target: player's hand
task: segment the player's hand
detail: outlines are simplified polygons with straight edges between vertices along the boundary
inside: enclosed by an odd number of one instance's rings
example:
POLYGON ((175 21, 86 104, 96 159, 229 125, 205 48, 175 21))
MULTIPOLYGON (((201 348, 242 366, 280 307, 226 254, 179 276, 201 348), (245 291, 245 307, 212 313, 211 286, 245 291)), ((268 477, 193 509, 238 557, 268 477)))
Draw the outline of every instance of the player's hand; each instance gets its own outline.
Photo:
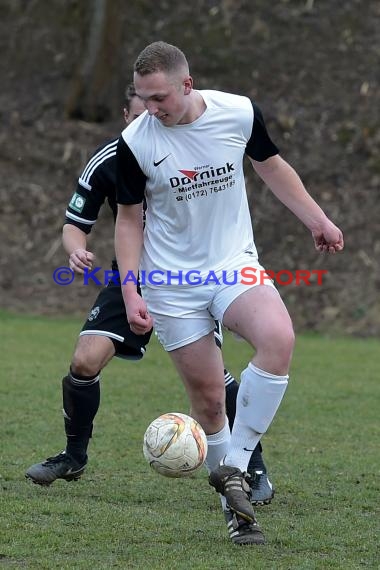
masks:
POLYGON ((344 242, 343 235, 340 229, 336 226, 328 219, 326 223, 322 228, 318 230, 313 230, 312 234, 315 246, 316 249, 321 252, 325 252, 334 254, 344 249, 344 242))
POLYGON ((147 306, 145 302, 140 295, 136 292, 133 296, 129 296, 126 302, 126 307, 127 319, 131 329, 131 331, 138 335, 142 335, 148 332, 152 329, 153 325, 153 320, 148 311, 147 306))
POLYGON ((82 248, 78 248, 71 253, 69 257, 69 264, 70 268, 75 272, 80 274, 84 274, 85 269, 91 270, 95 258, 94 254, 82 248))

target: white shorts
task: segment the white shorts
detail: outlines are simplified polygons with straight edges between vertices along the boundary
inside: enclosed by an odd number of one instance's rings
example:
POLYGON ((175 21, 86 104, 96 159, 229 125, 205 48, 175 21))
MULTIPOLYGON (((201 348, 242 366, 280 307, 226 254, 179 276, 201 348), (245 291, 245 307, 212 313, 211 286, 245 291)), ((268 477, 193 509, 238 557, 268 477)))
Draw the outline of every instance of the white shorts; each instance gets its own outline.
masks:
POLYGON ((154 327, 159 340, 167 352, 171 351, 194 342, 211 332, 215 327, 215 319, 223 322, 224 313, 233 301, 244 292, 254 287, 262 285, 274 287, 273 281, 266 274, 264 269, 259 263, 256 257, 249 254, 242 254, 222 271, 214 272, 215 278, 207 279, 208 283, 193 285, 167 285, 163 284, 156 287, 141 286, 142 295, 154 320, 154 327))

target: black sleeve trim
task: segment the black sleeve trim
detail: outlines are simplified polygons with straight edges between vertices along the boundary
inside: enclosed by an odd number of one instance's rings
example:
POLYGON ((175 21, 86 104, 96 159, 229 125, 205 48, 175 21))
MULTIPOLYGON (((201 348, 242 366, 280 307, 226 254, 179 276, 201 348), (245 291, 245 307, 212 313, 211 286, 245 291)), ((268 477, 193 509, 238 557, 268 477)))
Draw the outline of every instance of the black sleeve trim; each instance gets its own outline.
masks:
POLYGON ((251 136, 246 145, 246 154, 254 160, 261 162, 265 161, 266 159, 279 153, 279 149, 277 147, 272 141, 267 131, 262 113, 260 109, 256 104, 252 102, 254 113, 254 118, 251 136))
POLYGON ((93 225, 83 224, 67 217, 65 217, 64 224, 64 225, 68 225, 68 224, 72 225, 76 227, 88 235, 91 232, 93 225))
POLYGON ((146 182, 147 178, 141 169, 133 153, 122 137, 120 137, 117 147, 116 160, 116 190, 117 202, 124 205, 131 205, 143 202, 146 182))

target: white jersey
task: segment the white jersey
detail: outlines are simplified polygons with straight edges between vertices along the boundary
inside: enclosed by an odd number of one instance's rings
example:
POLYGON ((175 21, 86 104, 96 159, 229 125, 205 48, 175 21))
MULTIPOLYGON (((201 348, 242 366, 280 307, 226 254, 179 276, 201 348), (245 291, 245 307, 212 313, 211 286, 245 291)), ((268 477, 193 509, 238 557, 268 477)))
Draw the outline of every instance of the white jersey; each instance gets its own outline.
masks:
POLYGON ((263 160, 279 152, 267 134, 260 111, 247 97, 214 91, 199 91, 206 104, 206 111, 192 123, 166 127, 156 118, 145 113, 124 130, 118 146, 117 159, 118 178, 117 187, 117 201, 122 204, 140 203, 145 196, 147 206, 143 253, 141 263, 141 269, 150 272, 156 270, 175 273, 195 270, 202 275, 221 270, 242 253, 249 251, 257 256, 246 192, 243 168, 243 159, 245 152, 257 160, 263 160))

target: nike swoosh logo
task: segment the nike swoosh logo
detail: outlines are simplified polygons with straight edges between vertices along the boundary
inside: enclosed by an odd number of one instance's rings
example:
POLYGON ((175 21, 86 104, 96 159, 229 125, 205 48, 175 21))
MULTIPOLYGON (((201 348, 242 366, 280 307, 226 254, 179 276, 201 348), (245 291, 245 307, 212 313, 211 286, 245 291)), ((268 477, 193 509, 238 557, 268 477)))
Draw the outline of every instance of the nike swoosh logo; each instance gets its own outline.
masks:
POLYGON ((255 450, 248 449, 245 447, 242 449, 249 452, 253 452, 255 450))
POLYGON ((165 156, 165 157, 158 161, 154 161, 153 163, 156 168, 158 166, 172 154, 170 153, 169 153, 169 154, 165 156))

